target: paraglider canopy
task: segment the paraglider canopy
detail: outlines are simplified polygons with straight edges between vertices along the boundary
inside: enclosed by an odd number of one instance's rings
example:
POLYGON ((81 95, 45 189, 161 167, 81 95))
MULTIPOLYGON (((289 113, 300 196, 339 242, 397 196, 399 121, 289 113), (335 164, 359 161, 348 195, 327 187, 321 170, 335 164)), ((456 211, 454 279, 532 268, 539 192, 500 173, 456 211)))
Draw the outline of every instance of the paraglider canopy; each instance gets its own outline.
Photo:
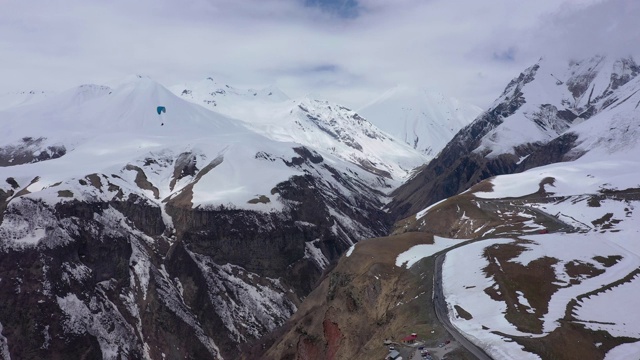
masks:
POLYGON ((158 116, 159 115, 162 113, 166 113, 166 108, 163 106, 158 106, 157 109, 158 116))

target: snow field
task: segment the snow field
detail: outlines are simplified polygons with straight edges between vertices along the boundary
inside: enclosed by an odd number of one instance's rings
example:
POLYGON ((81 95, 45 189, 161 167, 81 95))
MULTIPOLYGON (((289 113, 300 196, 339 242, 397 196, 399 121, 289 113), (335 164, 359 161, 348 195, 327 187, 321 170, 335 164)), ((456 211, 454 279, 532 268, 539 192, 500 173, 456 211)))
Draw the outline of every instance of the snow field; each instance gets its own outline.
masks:
MULTIPOLYGON (((558 259, 559 263, 554 268, 561 288, 550 298, 548 311, 543 317, 543 333, 549 333, 559 326, 557 320, 563 318, 569 302, 581 295, 596 290, 621 279, 637 269, 640 265, 640 258, 635 254, 640 244, 635 240, 631 249, 624 248, 629 242, 629 234, 624 232, 603 234, 591 232, 584 234, 548 234, 522 237, 533 242, 520 244, 527 249, 517 257, 511 260, 525 265, 534 260, 545 256, 558 259), (567 275, 564 265, 571 261, 578 261, 588 263, 606 272, 590 278, 581 278, 579 284, 571 285, 567 282, 572 279, 567 275), (608 268, 592 258, 596 256, 622 256, 621 260, 608 268)), ((498 331, 517 336, 541 336, 520 332, 503 318, 506 308, 504 303, 492 300, 483 290, 495 283, 480 270, 488 265, 488 261, 481 255, 486 247, 498 243, 508 243, 512 241, 507 239, 492 239, 474 243, 448 252, 443 267, 443 290, 449 306, 450 317, 453 324, 496 358, 522 358, 514 352, 519 347, 490 332, 498 331), (473 315, 471 322, 454 316, 453 305, 458 305, 473 315), (508 356, 493 352, 496 347, 509 352, 508 356), (483 331, 482 326, 489 327, 483 331)), ((583 300, 574 314, 582 321, 600 321, 608 324, 587 324, 588 328, 608 330, 614 336, 626 336, 640 338, 639 321, 634 320, 636 303, 634 294, 640 283, 637 277, 631 282, 620 285, 603 293, 583 300)), ((530 307, 525 299, 521 303, 530 307)))
POLYGON ((541 181, 548 177, 555 178, 553 185, 545 184, 545 190, 555 196, 568 196, 599 193, 602 189, 617 189, 622 190, 636 187, 640 187, 640 161, 610 159, 606 161, 589 161, 585 159, 581 159, 571 162, 557 163, 532 169, 518 174, 501 175, 490 180, 493 185, 493 192, 477 192, 473 194, 477 197, 488 199, 497 199, 511 197, 519 197, 535 193, 538 189, 541 181))
POLYGON ((495 244, 505 244, 511 242, 511 239, 493 239, 472 243, 447 252, 442 268, 442 278, 443 294, 447 302, 450 321, 466 337, 484 350, 495 359, 540 359, 536 355, 526 352, 516 342, 507 342, 505 338, 491 332, 498 331, 512 335, 529 336, 530 334, 520 332, 503 317, 507 307, 504 303, 494 301, 484 292, 485 288, 494 286, 494 281, 486 276, 481 270, 490 263, 482 255, 485 247, 495 244), (454 305, 458 305, 471 314, 474 318, 469 321, 456 317, 454 305), (485 331, 482 326, 489 327, 485 331))

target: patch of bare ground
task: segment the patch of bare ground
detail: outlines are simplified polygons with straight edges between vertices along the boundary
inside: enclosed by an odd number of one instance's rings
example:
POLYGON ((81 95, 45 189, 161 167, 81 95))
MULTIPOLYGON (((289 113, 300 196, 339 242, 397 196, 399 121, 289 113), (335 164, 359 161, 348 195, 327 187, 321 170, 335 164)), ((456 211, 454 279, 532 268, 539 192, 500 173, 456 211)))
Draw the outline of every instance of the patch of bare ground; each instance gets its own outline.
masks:
MULTIPOLYGON (((546 197, 553 195, 553 192, 547 192, 546 185, 553 187, 555 183, 555 178, 551 177, 545 177, 540 181, 538 189, 536 192, 519 197, 507 198, 503 199, 526 199, 546 197)), ((489 182, 492 179, 487 179, 475 185, 469 189, 468 193, 472 194, 478 192, 493 192, 493 184, 489 182)))
POLYGON ((592 257, 596 261, 597 261, 606 267, 610 267, 618 263, 622 258, 622 256, 618 255, 611 255, 607 257, 599 256, 592 257))
POLYGON ((611 213, 606 213, 606 214, 601 217, 601 218, 591 221, 591 222, 594 226, 596 229, 605 230, 609 230, 615 227, 615 225, 621 222, 623 220, 615 219, 613 218, 613 214, 611 213))
POLYGON ((458 316, 466 320, 470 320, 473 319, 473 316, 468 312, 464 309, 458 305, 454 305, 454 308, 458 316))
POLYGON ((544 359, 577 360, 590 360, 603 359, 608 351, 619 345, 638 341, 638 339, 627 337, 615 337, 602 330, 594 330, 586 328, 585 323, 574 316, 575 309, 583 299, 608 291, 622 284, 629 282, 640 275, 640 269, 636 269, 621 279, 593 291, 581 295, 570 301, 565 312, 565 316, 559 322, 560 326, 543 338, 530 339, 532 338, 510 337, 529 351, 537 354, 544 359))
POLYGON ((148 180, 147 176, 141 168, 137 166, 128 164, 125 169, 129 171, 135 171, 136 175, 135 182, 137 186, 144 190, 148 190, 153 192, 154 198, 159 199, 159 190, 150 182, 148 180))
POLYGON ((260 195, 259 197, 255 198, 252 199, 247 202, 250 204, 256 204, 261 203, 266 204, 270 202, 270 198, 264 195, 260 195))
POLYGON ((180 190, 178 194, 164 199, 163 202, 167 202, 176 207, 181 208, 190 208, 194 205, 192 204, 193 194, 193 186, 199 182, 201 178, 205 175, 210 171, 223 162, 223 158, 224 157, 220 156, 212 161, 199 172, 198 172, 193 181, 180 190))
POLYGON ((639 275, 640 275, 640 268, 638 268, 633 271, 622 278, 616 281, 606 285, 600 288, 584 294, 580 295, 570 302, 565 315, 565 319, 573 319, 573 308, 580 302, 584 299, 598 294, 603 293, 616 287, 623 284, 631 281, 639 275))
POLYGON ((584 325, 577 323, 564 321, 560 321, 560 326, 543 338, 511 338, 526 349, 524 350, 537 354, 543 359, 574 360, 601 360, 609 350, 621 344, 631 342, 637 341, 637 339, 625 338, 615 338, 605 331, 594 331, 587 329, 584 325))
POLYGON ((548 303, 551 297, 560 286, 553 284, 557 281, 553 267, 558 262, 557 258, 543 257, 532 261, 526 266, 520 263, 510 261, 527 249, 521 244, 527 241, 517 240, 512 243, 492 245, 486 248, 483 255, 490 262, 483 270, 486 274, 494 279, 495 285, 484 290, 493 300, 504 302, 507 308, 505 318, 520 331, 541 335, 543 323, 541 317, 548 312, 548 303), (530 308, 519 302, 518 290, 522 293, 532 307, 530 308))
MULTIPOLYGON (((412 216, 396 222, 392 235, 408 232, 425 232, 431 234, 450 238, 469 239, 481 238, 485 234, 490 233, 492 237, 518 234, 537 233, 542 228, 548 231, 557 231, 567 226, 551 216, 526 206, 530 202, 550 201, 548 194, 541 191, 519 198, 493 199, 484 199, 478 198, 473 194, 477 192, 491 190, 493 186, 488 180, 477 184, 465 193, 454 196, 431 207, 428 212, 421 217, 412 216)), ((541 183, 541 188, 553 182, 554 178, 545 178, 541 183)))
POLYGON ((87 176, 86 177, 89 181, 92 186, 99 190, 102 190, 102 183, 101 179, 99 175, 94 173, 87 176))
POLYGON ((434 262, 432 257, 419 262, 410 269, 395 266, 396 256, 415 245, 433 243, 433 236, 423 233, 411 232, 394 236, 364 240, 358 243, 350 256, 341 258, 336 266, 311 293, 283 328, 281 334, 269 347, 260 359, 356 359, 383 358, 389 352, 383 344, 386 339, 397 342, 410 333, 416 332, 419 338, 436 343, 437 339, 445 337, 446 332, 439 324, 431 306, 432 281, 434 262))
POLYGON ((590 196, 588 202, 587 200, 587 205, 590 207, 600 207, 601 205, 602 196, 592 195, 594 196, 590 196))
POLYGON ((197 157, 192 153, 188 152, 184 152, 179 155, 176 159, 174 163, 174 168, 172 176, 170 183, 170 190, 173 191, 176 183, 181 179, 187 176, 194 176, 198 172, 197 163, 197 157))
POLYGON ((544 177, 539 184, 538 195, 548 195, 549 193, 545 190, 545 185, 554 186, 555 186, 555 178, 551 177, 544 177))
MULTIPOLYGON (((473 195, 469 193, 465 193, 450 198, 434 206, 422 217, 418 219, 414 216, 406 218, 397 222, 392 233, 394 235, 410 232, 423 232, 448 238, 469 239, 477 237, 481 234, 480 229, 484 228, 488 229, 499 224, 503 221, 492 211, 487 211, 479 207, 473 195)), ((478 185, 487 186, 484 182, 478 185)))
POLYGON ((72 191, 68 190, 61 190, 59 191, 58 192, 58 197, 72 198, 74 196, 72 191))
POLYGON ((11 189, 18 189, 19 187, 19 185, 16 180, 12 177, 8 177, 5 181, 13 188, 11 189))
POLYGON ((472 194, 478 192, 493 192, 494 184, 489 181, 493 178, 490 178, 482 181, 472 186, 471 186, 467 192, 468 193, 472 194))
POLYGON ((30 181, 29 185, 28 185, 17 192, 13 197, 14 198, 20 197, 24 195, 29 194, 30 192, 28 189, 28 187, 37 182, 41 179, 39 178, 41 177, 37 176, 35 178, 30 181))
POLYGON ((604 273, 606 271, 603 269, 599 269, 592 264, 576 260, 574 260, 565 264, 565 270, 567 274, 571 277, 570 284, 575 285, 580 284, 582 280, 594 277, 604 273))

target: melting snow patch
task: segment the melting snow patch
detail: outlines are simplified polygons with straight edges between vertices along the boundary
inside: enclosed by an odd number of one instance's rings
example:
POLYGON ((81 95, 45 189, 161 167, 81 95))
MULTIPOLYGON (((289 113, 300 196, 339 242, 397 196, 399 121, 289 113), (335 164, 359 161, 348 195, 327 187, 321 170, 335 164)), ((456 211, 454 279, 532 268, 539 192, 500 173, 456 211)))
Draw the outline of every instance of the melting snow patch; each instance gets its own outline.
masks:
POLYGON ((518 162, 515 164, 519 165, 520 164, 530 156, 530 154, 523 156, 519 158, 518 162))
POLYGON ((351 255, 355 248, 355 244, 351 246, 346 253, 346 257, 352 256, 351 255))
POLYGON ((322 252, 320 248, 316 247, 316 244, 321 240, 316 238, 316 240, 305 243, 305 253, 304 257, 312 260, 322 269, 326 268, 329 263, 328 259, 325 256, 322 252))
POLYGON ((410 267, 423 258, 430 256, 440 251, 461 243, 463 240, 443 238, 444 237, 434 236, 434 244, 427 244, 415 245, 408 250, 398 255, 395 265, 399 267, 401 266, 410 267))
POLYGON ((416 220, 418 220, 424 216, 425 216, 428 211, 434 207, 447 200, 446 198, 442 200, 437 202, 422 210, 416 214, 416 220))
POLYGON ((530 304, 524 295, 521 291, 516 291, 516 293, 518 297, 518 301, 519 303, 527 308, 526 311, 529 313, 534 313, 536 312, 532 309, 530 304))

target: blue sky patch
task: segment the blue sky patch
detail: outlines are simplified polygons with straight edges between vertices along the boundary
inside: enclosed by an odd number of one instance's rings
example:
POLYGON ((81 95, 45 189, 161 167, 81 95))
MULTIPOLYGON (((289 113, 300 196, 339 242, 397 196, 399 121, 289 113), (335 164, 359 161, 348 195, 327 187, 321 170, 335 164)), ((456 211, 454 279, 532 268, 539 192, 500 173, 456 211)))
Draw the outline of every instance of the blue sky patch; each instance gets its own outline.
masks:
POLYGON ((326 12, 334 14, 339 16, 343 18, 354 18, 358 17, 359 13, 359 5, 357 0, 305 0, 305 6, 312 7, 317 7, 326 12))

